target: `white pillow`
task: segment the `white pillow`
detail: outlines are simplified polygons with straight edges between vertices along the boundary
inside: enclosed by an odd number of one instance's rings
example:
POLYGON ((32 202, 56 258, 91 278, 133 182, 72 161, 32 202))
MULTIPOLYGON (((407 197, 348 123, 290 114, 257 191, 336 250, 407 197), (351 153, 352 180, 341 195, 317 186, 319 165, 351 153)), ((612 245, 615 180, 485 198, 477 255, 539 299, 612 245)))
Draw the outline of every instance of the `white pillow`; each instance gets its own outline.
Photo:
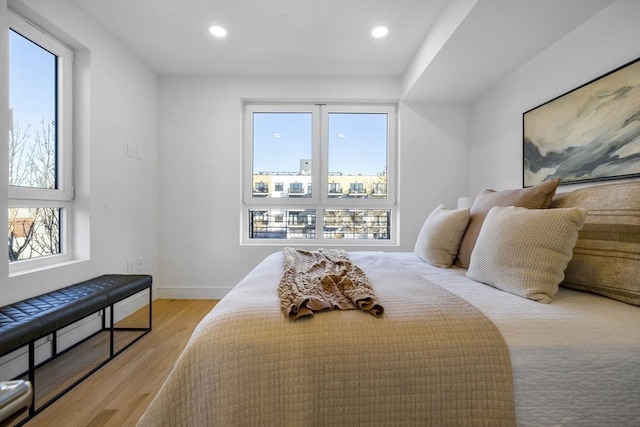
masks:
POLYGON ((490 210, 483 224, 471 257, 467 277, 473 280, 488 284, 507 292, 541 302, 550 303, 564 277, 564 271, 572 257, 575 244, 586 217, 586 210, 582 208, 531 209, 512 207, 495 207, 490 210))
POLYGON ((442 203, 428 216, 419 234, 415 245, 414 252, 425 261, 435 266, 443 268, 447 268, 451 266, 457 255, 460 243, 469 221, 469 208, 464 208, 453 210, 446 209, 442 203))

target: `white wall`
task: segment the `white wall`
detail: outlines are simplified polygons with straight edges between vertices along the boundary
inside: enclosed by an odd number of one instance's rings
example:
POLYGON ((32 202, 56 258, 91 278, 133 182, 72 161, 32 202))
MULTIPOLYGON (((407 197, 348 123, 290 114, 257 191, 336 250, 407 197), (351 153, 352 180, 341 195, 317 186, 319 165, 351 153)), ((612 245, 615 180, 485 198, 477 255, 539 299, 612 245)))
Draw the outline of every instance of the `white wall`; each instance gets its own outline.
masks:
POLYGON ((467 105, 440 103, 435 104, 410 102, 401 104, 400 115, 401 152, 400 157, 401 246, 400 250, 413 251, 417 235, 429 213, 441 203, 451 209, 456 208, 457 198, 468 194, 469 171, 469 139, 468 124, 470 117, 470 109, 467 105))
MULTIPOLYGON (((77 216, 77 261, 65 266, 30 272, 12 277, 3 268, 0 286, 0 304, 5 304, 106 273, 127 273, 127 258, 143 257, 143 272, 155 275, 157 268, 157 192, 158 82, 155 73, 103 31, 74 5, 66 1, 26 0, 20 2, 9 0, 9 6, 28 14, 30 19, 59 36, 77 50, 76 61, 78 65, 76 96, 77 119, 74 134, 75 151, 74 156, 77 216), (142 159, 127 157, 128 143, 141 147, 142 159)), ((2 209, 6 212, 6 198, 2 198, 2 209)))
POLYGON ((522 187, 522 113, 600 76, 640 56, 640 3, 636 0, 618 0, 501 81, 476 100, 472 106, 470 129, 470 193, 474 195, 487 187, 496 190, 522 187))
MULTIPOLYGON (((159 268, 156 280, 160 297, 170 298, 203 297, 220 298, 266 255, 281 250, 281 246, 240 246, 240 237, 242 138, 242 99, 326 101, 385 101, 398 99, 401 90, 399 79, 384 78, 244 77, 162 77, 160 81, 160 114, 159 189, 159 268)), ((456 197, 467 190, 468 176, 466 172, 467 152, 465 127, 467 112, 463 107, 449 106, 439 109, 431 105, 403 105, 399 108, 401 204, 401 245, 384 250, 413 250, 416 235, 426 216, 439 202, 454 203, 456 197), (443 180, 450 172, 449 165, 459 160, 462 165, 459 177, 443 180)))

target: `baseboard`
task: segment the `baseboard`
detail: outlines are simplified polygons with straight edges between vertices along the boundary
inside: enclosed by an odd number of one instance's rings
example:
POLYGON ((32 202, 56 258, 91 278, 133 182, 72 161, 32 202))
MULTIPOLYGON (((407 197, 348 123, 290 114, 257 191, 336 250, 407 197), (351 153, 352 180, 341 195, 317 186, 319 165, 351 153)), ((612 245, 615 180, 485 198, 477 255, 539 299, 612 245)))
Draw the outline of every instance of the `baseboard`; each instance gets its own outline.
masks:
POLYGON ((129 316, 138 310, 148 305, 149 303, 149 294, 147 290, 136 293, 132 296, 125 299, 115 304, 114 311, 114 319, 116 323, 129 316))
POLYGON ((156 288, 155 291, 156 298, 165 299, 214 299, 218 300, 222 298, 231 291, 231 288, 196 288, 192 287, 190 288, 156 288))

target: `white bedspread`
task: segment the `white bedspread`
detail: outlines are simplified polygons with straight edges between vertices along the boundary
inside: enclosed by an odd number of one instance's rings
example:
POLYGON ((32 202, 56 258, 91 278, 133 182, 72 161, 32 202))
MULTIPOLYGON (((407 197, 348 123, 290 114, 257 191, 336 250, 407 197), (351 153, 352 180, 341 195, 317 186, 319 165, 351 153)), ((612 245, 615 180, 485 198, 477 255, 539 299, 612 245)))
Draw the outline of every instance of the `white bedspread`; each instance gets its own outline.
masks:
MULTIPOLYGON (((512 362, 517 418, 519 426, 640 426, 640 308, 593 295, 562 289, 552 304, 537 303, 467 279, 463 269, 442 269, 430 266, 411 253, 352 252, 348 255, 372 280, 373 288, 392 318, 394 303, 384 300, 399 292, 401 296, 420 297, 422 277, 467 300, 494 322, 507 343, 512 362), (402 272, 403 280, 394 281, 394 271, 402 272), (382 269, 388 279, 375 281, 382 269), (417 280, 406 283, 407 272, 417 280)), ((255 385, 247 392, 257 401, 269 401, 277 411, 288 411, 286 398, 274 407, 272 393, 279 380, 271 372, 247 368, 243 373, 224 369, 236 365, 243 352, 221 355, 212 372, 193 371, 189 378, 177 372, 202 363, 213 347, 201 337, 212 327, 225 329, 223 347, 240 349, 244 346, 257 346, 265 350, 263 364, 281 365, 286 358, 281 337, 275 338, 266 334, 256 342, 256 336, 274 322, 274 313, 279 316, 278 324, 298 339, 308 331, 307 339, 313 340, 319 325, 326 324, 333 330, 325 332, 336 336, 335 327, 348 331, 353 318, 371 323, 370 336, 362 337, 361 345, 367 341, 375 343, 377 318, 355 311, 318 313, 314 318, 299 324, 287 320, 280 310, 277 287, 282 271, 282 255, 279 251, 263 261, 220 302, 195 330, 186 351, 177 362, 176 368, 138 425, 215 425, 216 408, 198 402, 211 401, 207 396, 222 395, 220 387, 237 386, 255 385), (236 321, 251 317, 254 330, 235 330, 236 321), (331 322, 321 323, 323 316, 330 316, 331 322), (216 381, 224 376, 225 382, 216 381)), ((345 372, 357 372, 351 367, 341 368, 335 360, 349 360, 350 344, 328 348, 333 364, 325 365, 326 375, 340 390, 350 389, 354 399, 362 399, 361 403, 377 411, 365 425, 404 425, 402 414, 394 413, 388 418, 384 417, 386 401, 358 388, 358 381, 344 376, 345 372), (367 401, 367 396, 378 400, 367 401)), ((390 394, 403 396, 403 408, 423 408, 420 390, 411 388, 412 372, 387 372, 382 365, 375 376, 401 375, 406 386, 389 390, 390 394)), ((348 419, 349 414, 334 418, 337 405, 328 402, 310 402, 309 407, 315 408, 314 419, 302 418, 292 425, 321 425, 323 420, 348 419)), ((262 420, 251 417, 259 412, 239 408, 235 418, 241 420, 237 425, 257 425, 262 420)), ((307 397, 332 395, 309 384, 304 389, 307 397)), ((395 345, 402 346, 407 337, 399 337, 395 345)), ((376 354, 376 345, 371 343, 371 353, 376 354)), ((294 364, 290 369, 298 369, 301 365, 294 364)), ((312 366, 323 366, 319 360, 312 366)))
MULTIPOLYGON (((394 259, 399 267, 411 269, 470 302, 494 322, 503 335, 510 351, 513 371, 518 424, 524 426, 640 426, 640 307, 634 306, 591 294, 561 288, 551 304, 544 304, 522 298, 470 280, 465 277, 466 270, 458 268, 440 269, 419 261, 413 253, 388 254, 394 259)), ((351 257, 355 263, 369 263, 370 255, 351 253, 351 257)))

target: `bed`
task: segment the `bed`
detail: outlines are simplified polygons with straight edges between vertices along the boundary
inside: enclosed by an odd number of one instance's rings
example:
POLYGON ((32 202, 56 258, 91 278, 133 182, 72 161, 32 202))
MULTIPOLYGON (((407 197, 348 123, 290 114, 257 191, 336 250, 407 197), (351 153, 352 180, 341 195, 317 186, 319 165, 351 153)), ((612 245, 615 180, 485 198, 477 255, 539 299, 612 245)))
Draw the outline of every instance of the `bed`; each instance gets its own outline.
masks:
MULTIPOLYGON (((137 425, 142 426, 351 425, 493 425, 640 426, 640 263, 640 180, 599 186, 552 196, 556 188, 544 190, 538 207, 523 206, 532 200, 516 200, 539 189, 528 189, 480 194, 464 220, 447 230, 448 239, 428 228, 429 217, 413 252, 348 252, 348 259, 366 274, 385 313, 377 317, 358 309, 322 311, 293 321, 287 317, 279 290, 286 254, 279 250, 262 261, 201 321, 155 399, 137 425), (493 223, 508 231, 514 215, 538 215, 541 211, 569 212, 576 223, 568 261, 560 262, 562 285, 540 293, 519 285, 511 289, 504 287, 504 277, 511 277, 496 254, 495 232, 488 233, 493 223), (417 245, 426 239, 447 247, 453 234, 456 248, 441 248, 449 257, 444 267, 433 254, 426 254, 417 245), (457 266, 466 234, 481 218, 468 266, 457 266), (483 254, 496 262, 485 270, 483 254), (580 207, 583 220, 575 220, 576 211, 567 207, 580 207)), ((509 232, 506 246, 510 258, 517 257, 519 233, 509 232)), ((440 207, 441 218, 460 217, 459 210, 445 211, 440 207)), ((433 211, 429 218, 439 231, 443 226, 433 211)), ((526 247, 533 246, 529 235, 526 247)))

